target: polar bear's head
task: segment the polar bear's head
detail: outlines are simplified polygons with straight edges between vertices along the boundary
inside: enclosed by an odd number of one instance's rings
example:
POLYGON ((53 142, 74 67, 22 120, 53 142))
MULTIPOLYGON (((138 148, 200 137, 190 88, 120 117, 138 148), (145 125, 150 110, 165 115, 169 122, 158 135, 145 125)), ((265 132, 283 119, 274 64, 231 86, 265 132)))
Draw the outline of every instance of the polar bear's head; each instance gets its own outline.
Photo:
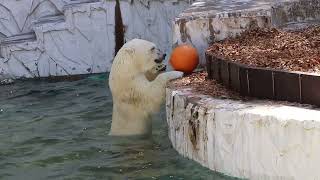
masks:
POLYGON ((125 44, 119 51, 116 56, 114 64, 116 64, 127 70, 126 74, 127 73, 133 76, 141 73, 145 74, 148 80, 152 80, 161 72, 165 71, 166 67, 163 63, 165 57, 156 46, 156 45, 148 41, 139 39, 133 39, 125 44))

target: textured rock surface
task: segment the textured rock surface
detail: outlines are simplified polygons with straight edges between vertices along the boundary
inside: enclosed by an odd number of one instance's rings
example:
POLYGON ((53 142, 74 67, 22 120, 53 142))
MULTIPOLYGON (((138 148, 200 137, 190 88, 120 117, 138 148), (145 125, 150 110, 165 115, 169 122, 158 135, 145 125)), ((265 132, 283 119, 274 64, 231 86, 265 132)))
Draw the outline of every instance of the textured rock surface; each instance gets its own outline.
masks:
MULTIPOLYGON (((115 1, 99 0, 16 0, 10 2, 6 0, 0 3, 4 10, 0 12, 0 16, 7 17, 0 20, 0 33, 2 33, 0 67, 0 79, 11 77, 12 78, 25 78, 55 76, 106 72, 110 69, 113 58, 115 54, 115 28, 116 24, 115 11, 115 1)), ((125 41, 135 38, 141 38, 155 42, 163 52, 170 51, 172 44, 172 21, 179 13, 189 5, 189 1, 179 1, 120 1, 120 6, 125 33, 123 37, 125 41)))
POLYGON ((189 6, 189 1, 169 1, 150 1, 147 10, 144 4, 140 3, 135 3, 123 2, 121 5, 121 9, 123 21, 125 28, 125 40, 127 41, 136 37, 141 38, 153 42, 164 52, 168 53, 171 51, 172 47, 173 32, 172 25, 175 17, 189 6))
POLYGON ((272 18, 272 24, 275 26, 284 27, 282 26, 298 25, 306 23, 304 22, 311 23, 319 23, 320 19, 320 1, 318 0, 302 0, 304 1, 299 1, 289 2, 279 3, 279 2, 274 4, 271 10, 272 18))
POLYGON ((4 76, 10 76, 16 78, 27 77, 25 78, 69 75, 105 72, 110 68, 114 53, 114 2, 107 2, 85 3, 66 7, 63 15, 48 16, 39 17, 32 27, 35 33, 35 37, 24 39, 21 35, 5 39, 2 43, 1 48, 1 53, 3 57, 2 65, 3 69, 7 72, 4 76))
POLYGON ((0 0, 0 18, 0 31, 3 35, 8 36, 29 32, 31 31, 31 26, 33 21, 43 16, 51 15, 55 15, 61 13, 62 7, 70 0, 0 0))
POLYGON ((319 0, 304 0, 300 2, 295 2, 295 0, 244 0, 234 1, 218 0, 216 1, 209 1, 197 2, 178 16, 175 20, 174 31, 174 44, 191 43, 197 48, 201 55, 200 60, 201 65, 205 65, 205 61, 204 52, 210 44, 216 41, 222 40, 225 38, 234 36, 253 26, 266 27, 286 25, 291 22, 297 22, 296 20, 302 21, 319 20, 319 0))
POLYGON ((320 175, 318 168, 320 157, 320 144, 318 143, 320 139, 320 111, 315 109, 310 109, 306 107, 296 107, 283 104, 266 101, 255 101, 247 102, 216 99, 198 94, 198 95, 191 93, 190 89, 178 90, 167 89, 167 119, 169 127, 169 136, 174 148, 182 155, 194 160, 211 169, 233 177, 247 178, 257 180, 298 180, 302 179, 311 180, 318 179, 320 175))

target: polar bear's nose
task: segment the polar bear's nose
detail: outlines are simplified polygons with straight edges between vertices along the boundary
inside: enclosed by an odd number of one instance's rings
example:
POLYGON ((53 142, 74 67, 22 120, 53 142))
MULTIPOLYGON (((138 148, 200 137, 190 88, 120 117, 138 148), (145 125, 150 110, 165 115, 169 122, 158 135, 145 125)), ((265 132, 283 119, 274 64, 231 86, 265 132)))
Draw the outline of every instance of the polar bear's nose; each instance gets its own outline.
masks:
POLYGON ((163 59, 164 60, 166 56, 166 54, 163 54, 162 60, 163 59))
POLYGON ((155 59, 154 61, 157 63, 161 63, 162 61, 162 59, 155 59))
POLYGON ((160 58, 153 60, 157 63, 160 63, 165 59, 166 55, 167 54, 162 54, 164 55, 160 58))

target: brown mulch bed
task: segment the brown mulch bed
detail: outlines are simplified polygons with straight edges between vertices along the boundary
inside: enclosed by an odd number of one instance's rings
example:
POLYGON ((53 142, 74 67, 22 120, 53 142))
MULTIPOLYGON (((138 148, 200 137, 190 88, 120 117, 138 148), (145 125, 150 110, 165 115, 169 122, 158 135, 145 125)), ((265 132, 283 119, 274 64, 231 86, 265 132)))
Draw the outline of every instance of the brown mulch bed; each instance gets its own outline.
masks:
POLYGON ((214 80, 211 80, 207 79, 207 73, 202 71, 203 72, 198 72, 185 76, 182 78, 174 80, 169 83, 169 87, 172 88, 176 89, 191 88, 194 93, 212 96, 213 97, 223 98, 238 99, 242 99, 239 94, 230 90, 219 84, 214 80))
POLYGON ((320 26, 314 26, 300 31, 283 31, 275 29, 253 29, 245 32, 235 38, 225 40, 221 42, 217 42, 208 49, 209 53, 223 57, 232 61, 245 64, 254 67, 270 68, 289 71, 296 71, 316 73, 320 73, 320 26))
MULTIPOLYGON (((212 97, 222 99, 229 99, 245 101, 256 100, 255 98, 251 97, 244 97, 239 95, 238 93, 228 89, 218 83, 214 80, 207 79, 207 73, 202 71, 200 72, 196 72, 178 79, 172 80, 168 85, 169 88, 178 90, 181 89, 190 88, 192 93, 211 96, 212 97)), ((312 106, 311 105, 295 103, 288 102, 282 101, 277 101, 277 104, 293 106, 297 107, 312 108, 312 106)), ((267 102, 274 105, 274 101, 270 100, 272 101, 265 101, 267 102)))

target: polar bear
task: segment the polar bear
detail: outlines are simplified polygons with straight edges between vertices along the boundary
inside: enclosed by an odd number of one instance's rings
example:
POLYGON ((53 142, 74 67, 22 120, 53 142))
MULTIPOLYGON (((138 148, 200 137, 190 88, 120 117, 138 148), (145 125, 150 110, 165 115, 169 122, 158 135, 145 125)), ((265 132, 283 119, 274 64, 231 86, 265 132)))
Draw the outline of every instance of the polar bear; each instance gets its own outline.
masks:
POLYGON ((118 52, 113 62, 109 77, 109 85, 113 99, 113 106, 112 123, 110 133, 110 135, 116 136, 139 135, 151 134, 152 124, 151 116, 160 110, 161 105, 165 99, 165 87, 168 81, 174 79, 182 77, 184 73, 176 71, 165 72, 166 67, 163 63, 165 55, 162 55, 155 45, 149 41, 138 39, 133 39, 125 44, 118 52))

